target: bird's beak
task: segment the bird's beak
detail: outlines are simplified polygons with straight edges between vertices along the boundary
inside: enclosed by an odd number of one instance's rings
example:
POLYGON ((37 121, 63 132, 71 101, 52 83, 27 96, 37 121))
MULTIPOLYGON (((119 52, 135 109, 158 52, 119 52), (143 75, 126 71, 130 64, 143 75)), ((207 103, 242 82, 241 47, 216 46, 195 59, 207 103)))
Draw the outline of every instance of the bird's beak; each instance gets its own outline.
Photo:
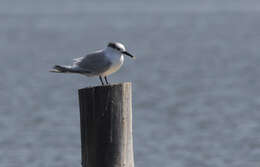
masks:
POLYGON ((124 54, 134 59, 135 59, 135 56, 134 56, 126 51, 123 51, 122 54, 124 54))

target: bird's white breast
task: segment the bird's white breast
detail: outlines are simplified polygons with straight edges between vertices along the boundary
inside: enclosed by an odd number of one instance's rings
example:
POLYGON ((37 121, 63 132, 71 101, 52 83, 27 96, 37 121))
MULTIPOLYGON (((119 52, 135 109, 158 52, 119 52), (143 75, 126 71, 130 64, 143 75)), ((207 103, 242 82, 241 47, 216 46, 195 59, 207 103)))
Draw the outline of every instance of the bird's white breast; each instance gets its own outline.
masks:
POLYGON ((120 54, 107 54, 109 61, 110 59, 111 64, 110 68, 103 73, 102 74, 101 76, 107 76, 119 70, 122 65, 124 60, 124 56, 122 54, 118 55, 120 54))

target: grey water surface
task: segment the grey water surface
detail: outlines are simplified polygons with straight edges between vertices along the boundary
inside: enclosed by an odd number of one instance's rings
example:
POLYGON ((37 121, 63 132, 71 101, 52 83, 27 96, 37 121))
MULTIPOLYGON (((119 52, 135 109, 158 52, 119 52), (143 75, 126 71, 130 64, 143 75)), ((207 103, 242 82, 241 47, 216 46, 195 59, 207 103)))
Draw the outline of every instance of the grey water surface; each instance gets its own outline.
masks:
POLYGON ((47 1, 19 0, 0 0, 0 142, 0 167, 72 167, 80 166, 80 147, 79 111, 77 89, 100 84, 98 78, 89 78, 78 75, 66 75, 49 73, 48 70, 55 64, 70 64, 72 59, 82 56, 88 52, 103 48, 110 41, 121 41, 137 59, 133 60, 126 57, 124 66, 108 79, 113 83, 131 81, 133 85, 133 125, 135 160, 135 167, 256 167, 260 165, 260 35, 260 3, 256 1, 229 1, 177 0, 140 2, 136 0, 127 2, 119 1, 102 1, 90 2, 82 0, 47 1))

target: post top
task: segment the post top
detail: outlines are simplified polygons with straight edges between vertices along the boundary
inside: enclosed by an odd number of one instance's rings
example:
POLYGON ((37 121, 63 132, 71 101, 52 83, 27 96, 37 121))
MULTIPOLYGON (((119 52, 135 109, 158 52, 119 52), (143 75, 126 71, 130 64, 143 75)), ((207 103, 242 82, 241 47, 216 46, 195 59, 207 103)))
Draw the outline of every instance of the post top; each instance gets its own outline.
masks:
POLYGON ((133 84, 130 82, 124 82, 122 83, 115 83, 107 85, 103 85, 93 86, 82 88, 81 88, 77 91, 82 91, 88 89, 104 88, 111 88, 119 86, 123 86, 121 87, 126 86, 130 86, 133 84))

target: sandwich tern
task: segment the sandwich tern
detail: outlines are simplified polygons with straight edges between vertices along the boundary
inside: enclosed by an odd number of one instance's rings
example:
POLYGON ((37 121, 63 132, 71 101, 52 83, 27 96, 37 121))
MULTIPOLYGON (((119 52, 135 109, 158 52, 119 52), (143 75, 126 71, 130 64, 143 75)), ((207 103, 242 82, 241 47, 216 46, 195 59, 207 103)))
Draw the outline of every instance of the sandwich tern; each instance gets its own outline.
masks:
POLYGON ((55 65, 51 71, 50 69, 50 72, 63 73, 76 73, 84 75, 89 77, 98 76, 100 80, 102 85, 104 85, 104 83, 102 78, 103 76, 107 84, 109 84, 107 78, 107 76, 119 70, 122 65, 124 61, 124 55, 126 55, 132 58, 136 58, 135 57, 127 51, 125 46, 121 43, 117 42, 114 43, 110 42, 104 49, 100 50, 90 53, 85 56, 78 58, 74 59, 74 63, 73 64, 68 66, 67 64, 66 66, 60 65, 55 65))

